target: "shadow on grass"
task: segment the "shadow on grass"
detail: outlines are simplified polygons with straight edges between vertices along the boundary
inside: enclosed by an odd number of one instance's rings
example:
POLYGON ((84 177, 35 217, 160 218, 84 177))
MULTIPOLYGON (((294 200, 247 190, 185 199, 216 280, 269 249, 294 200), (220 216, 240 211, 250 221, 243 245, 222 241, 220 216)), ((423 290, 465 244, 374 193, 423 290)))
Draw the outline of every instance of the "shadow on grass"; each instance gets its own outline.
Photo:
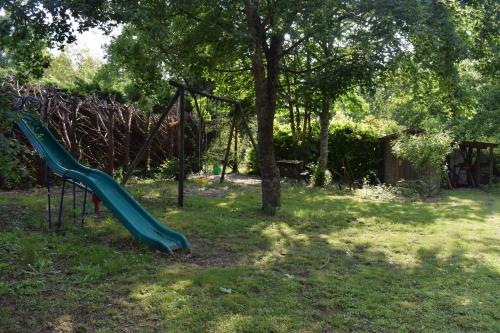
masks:
MULTIPOLYGON (((132 187, 132 193, 166 225, 187 235, 193 245, 194 256, 173 258, 154 253, 132 239, 120 225, 110 218, 60 235, 28 232, 21 228, 2 236, 0 270, 1 327, 8 331, 116 331, 265 332, 316 331, 495 331, 498 325, 498 272, 483 256, 496 253, 498 239, 469 233, 455 241, 453 234, 440 242, 424 242, 433 235, 429 228, 442 223, 463 223, 469 221, 472 227, 483 228, 488 215, 481 200, 472 200, 463 208, 445 200, 435 203, 380 202, 298 188, 284 188, 284 205, 276 217, 264 217, 258 210, 260 195, 258 188, 244 189, 230 186, 224 198, 192 195, 186 199, 187 208, 181 211, 168 201, 173 192, 172 186, 161 189, 161 184, 132 187), (423 242, 417 248, 394 242, 399 233, 409 234, 414 230, 422 233, 423 242), (382 249, 372 237, 380 237, 392 247, 382 249), (397 259, 406 253, 414 257, 410 263, 397 259), (478 247, 466 250, 465 245, 478 247)), ((25 220, 40 213, 40 197, 21 204, 37 208, 25 220)), ((65 221, 71 221, 71 212, 66 212, 65 221)))
POLYGON ((301 254, 290 254, 279 258, 264 267, 260 264, 225 268, 214 268, 193 271, 178 267, 173 270, 160 268, 149 278, 137 285, 131 285, 128 292, 144 311, 152 311, 162 318, 167 318, 156 328, 167 331, 182 327, 191 332, 205 331, 280 332, 297 331, 304 328, 317 332, 334 330, 347 331, 494 331, 499 294, 495 292, 499 274, 479 261, 469 258, 457 247, 450 256, 443 257, 439 248, 418 250, 419 265, 409 268, 390 263, 383 253, 362 247, 349 254, 326 243, 316 244, 298 249, 301 254), (318 252, 330 259, 327 263, 313 259, 318 252))

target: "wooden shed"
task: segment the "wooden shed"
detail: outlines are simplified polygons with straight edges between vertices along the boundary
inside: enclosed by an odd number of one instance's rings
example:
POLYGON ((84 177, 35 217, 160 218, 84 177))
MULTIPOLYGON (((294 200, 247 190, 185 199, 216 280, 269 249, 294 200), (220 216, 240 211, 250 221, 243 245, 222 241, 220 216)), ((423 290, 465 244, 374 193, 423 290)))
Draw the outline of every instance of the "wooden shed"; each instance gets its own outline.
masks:
MULTIPOLYGON (((485 185, 492 186, 495 173, 495 165, 493 149, 499 144, 475 141, 460 141, 457 148, 447 157, 448 175, 450 186, 455 187, 467 186, 472 187, 477 187, 481 185, 485 185)), ((408 181, 413 181, 418 179, 419 175, 410 163, 396 157, 392 152, 392 146, 394 141, 400 134, 391 134, 380 138, 383 153, 381 167, 380 165, 378 176, 382 182, 389 184, 394 184, 401 180, 408 181)), ((413 130, 408 132, 414 134, 421 131, 413 130)))

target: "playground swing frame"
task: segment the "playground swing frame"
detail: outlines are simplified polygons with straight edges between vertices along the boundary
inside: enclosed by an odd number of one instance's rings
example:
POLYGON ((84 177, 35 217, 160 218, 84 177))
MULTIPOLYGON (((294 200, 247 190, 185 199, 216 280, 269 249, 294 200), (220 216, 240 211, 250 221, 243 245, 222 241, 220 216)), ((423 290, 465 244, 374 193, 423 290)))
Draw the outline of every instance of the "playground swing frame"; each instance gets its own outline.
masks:
POLYGON ((124 186, 127 182, 140 162, 143 158, 153 139, 156 135, 175 103, 179 100, 179 135, 178 154, 179 166, 178 189, 178 197, 177 204, 179 208, 184 208, 184 192, 185 170, 185 140, 184 136, 185 128, 185 112, 184 108, 185 98, 185 92, 187 91, 192 95, 195 102, 196 109, 202 121, 201 115, 196 97, 198 95, 229 104, 233 106, 233 114, 230 127, 228 142, 226 147, 223 166, 220 178, 220 183, 223 183, 225 176, 233 137, 233 133, 237 133, 237 127, 241 122, 249 138, 253 147, 257 152, 257 147, 247 122, 244 115, 241 111, 241 105, 240 101, 207 93, 190 87, 184 84, 169 80, 170 85, 177 88, 174 95, 156 123, 153 127, 141 148, 132 162, 122 180, 121 185, 124 186))

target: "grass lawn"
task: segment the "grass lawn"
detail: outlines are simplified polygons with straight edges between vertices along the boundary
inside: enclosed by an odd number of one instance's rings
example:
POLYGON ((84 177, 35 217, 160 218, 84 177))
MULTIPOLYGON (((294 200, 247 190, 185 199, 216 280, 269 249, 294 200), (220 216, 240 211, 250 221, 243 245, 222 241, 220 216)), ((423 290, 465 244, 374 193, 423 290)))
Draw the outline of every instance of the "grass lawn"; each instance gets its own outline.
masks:
POLYGON ((460 190, 444 193, 440 200, 429 202, 383 199, 352 193, 285 185, 282 194, 283 207, 275 217, 265 217, 259 213, 260 187, 233 184, 211 185, 205 190, 195 183, 189 183, 185 210, 175 209, 175 182, 151 182, 129 185, 133 195, 161 221, 173 229, 184 233, 192 243, 193 254, 173 257, 155 252, 137 242, 109 215, 100 221, 89 218, 85 226, 73 226, 69 195, 62 233, 49 232, 40 226, 46 224, 46 191, 42 189, 25 192, 0 192, 0 332, 349 332, 353 331, 390 332, 500 331, 500 189, 487 193, 477 190, 460 190))

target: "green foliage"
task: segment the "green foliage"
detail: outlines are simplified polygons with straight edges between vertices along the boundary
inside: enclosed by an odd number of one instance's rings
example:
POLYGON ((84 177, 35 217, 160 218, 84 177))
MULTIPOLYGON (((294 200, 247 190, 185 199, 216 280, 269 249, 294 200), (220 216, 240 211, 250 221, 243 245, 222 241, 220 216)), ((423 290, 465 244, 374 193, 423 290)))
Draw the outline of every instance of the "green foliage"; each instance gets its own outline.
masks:
POLYGON ((399 137, 394 144, 393 149, 393 153, 398 157, 406 160, 412 163, 415 168, 419 171, 423 171, 427 169, 440 169, 443 165, 447 156, 451 151, 453 147, 452 143, 453 139, 449 133, 445 132, 428 132, 420 134, 404 134, 399 137))
POLYGON ((275 153, 277 159, 292 159, 303 160, 306 164, 315 163, 319 154, 318 148, 319 138, 317 127, 314 128, 310 136, 305 138, 302 142, 295 142, 289 128, 281 127, 275 130, 274 140, 275 144, 275 153))
MULTIPOLYGON (((338 181, 347 175, 352 180, 360 180, 376 172, 379 168, 382 156, 380 144, 377 133, 370 129, 362 126, 358 126, 348 122, 330 127, 329 153, 328 170, 326 170, 327 180, 323 183, 328 183, 328 178, 334 181, 338 181)), ((295 159, 304 161, 305 165, 315 165, 319 155, 318 147, 319 141, 319 137, 317 130, 313 131, 313 135, 300 143, 295 144, 289 128, 282 126, 276 130, 274 139, 275 147, 276 159, 295 159)), ((247 158, 247 166, 251 174, 258 174, 256 159, 254 150, 250 148, 247 158)), ((323 173, 320 169, 318 176, 323 179, 323 173)), ((314 175, 317 168, 311 167, 314 175)))
POLYGON ((331 182, 332 178, 331 174, 329 170, 326 170, 319 166, 315 166, 313 169, 313 173, 312 178, 314 186, 319 187, 323 187, 331 182))
POLYGON ((96 90, 102 90, 99 83, 97 76, 101 69, 102 63, 95 59, 89 54, 87 50, 69 49, 64 52, 51 58, 50 66, 45 70, 42 78, 38 81, 45 85, 52 84, 61 89, 76 93, 82 95, 87 95, 96 90))
MULTIPOLYGON (((329 132, 329 143, 328 170, 331 174, 332 181, 337 181, 346 177, 346 176, 352 180, 360 180, 378 170, 381 159, 381 149, 377 134, 373 130, 366 126, 356 125, 350 122, 345 122, 330 127, 329 132)), ((305 140, 299 143, 295 143, 289 129, 282 126, 277 129, 274 139, 275 143, 275 151, 277 159, 295 159, 302 160, 307 165, 315 164, 318 160, 319 154, 318 148, 319 144, 319 135, 317 127, 313 128, 312 135, 305 140)), ((250 166, 254 165, 250 158, 250 166)), ((252 166, 251 170, 256 170, 252 166)))
POLYGON ((1 11, 0 18, 0 56, 16 74, 19 79, 24 80, 34 77, 40 77, 45 69, 49 66, 50 58, 45 49, 58 43, 70 42, 74 41, 73 31, 70 18, 65 6, 61 2, 60 7, 46 1, 4 1, 0 6, 1 11))
POLYGON ((33 176, 32 178, 33 171, 27 162, 30 154, 26 147, 22 145, 16 140, 7 137, 3 134, 0 134, 0 189, 29 188, 33 183, 33 176))
POLYGON ((14 110, 11 98, 5 94, 7 91, 0 89, 0 188, 5 189, 11 189, 21 187, 26 187, 32 185, 32 179, 30 175, 30 166, 22 159, 30 153, 25 146, 21 145, 12 135, 12 130, 18 115, 14 110))
POLYGON ((73 87, 75 78, 75 71, 73 65, 69 56, 67 53, 61 53, 60 55, 53 57, 50 65, 44 72, 43 82, 53 84, 59 88, 69 90, 73 87))
POLYGON ((372 185, 368 183, 364 183, 362 188, 356 191, 364 198, 375 200, 406 200, 417 201, 419 198, 418 194, 415 188, 410 186, 405 186, 405 184, 400 183, 392 185, 388 184, 380 184, 372 185))
MULTIPOLYGON (((243 100, 245 114, 250 116, 253 112, 256 91, 251 70, 255 41, 263 45, 261 56, 279 49, 276 66, 269 64, 264 71, 275 67, 276 73, 266 74, 269 79, 277 75, 277 93, 278 117, 289 111, 296 116, 295 133, 279 132, 275 134, 277 158, 295 158, 311 162, 317 161, 318 140, 315 125, 311 133, 298 128, 306 112, 313 117, 320 109, 322 96, 329 96, 335 103, 333 111, 341 110, 356 122, 371 119, 382 127, 393 122, 411 129, 433 120, 457 137, 470 139, 487 138, 500 140, 498 128, 500 124, 498 70, 499 21, 497 4, 495 0, 473 1, 358 1, 260 2, 255 9, 255 18, 264 28, 260 36, 246 18, 245 2, 179 1, 136 3, 123 0, 111 1, 60 1, 55 7, 52 0, 7 1, 0 6, 0 73, 18 73, 19 78, 39 77, 51 60, 52 64, 45 72, 44 80, 84 95, 97 88, 105 92, 117 92, 148 111, 170 92, 166 78, 183 78, 188 84, 243 100), (121 24, 121 33, 108 48, 107 64, 101 66, 88 58, 75 65, 65 54, 51 59, 46 47, 61 47, 75 40, 74 22, 79 32, 98 26, 106 28, 121 24)), ((358 142, 366 139, 357 128, 352 132, 343 129, 330 140, 331 170, 336 178, 347 172, 354 178, 363 177, 368 170, 373 170, 377 159, 373 143, 359 147, 358 142), (363 165, 363 160, 375 161, 372 166, 363 165)))
POLYGON ((257 155, 256 151, 252 148, 250 149, 249 149, 246 157, 248 173, 252 175, 259 175, 260 171, 259 164, 257 159, 257 155))
POLYGON ((162 179, 173 179, 177 177, 178 177, 179 164, 178 159, 174 158, 166 160, 159 166, 157 176, 158 177, 162 179))
MULTIPOLYGON (((156 177, 160 179, 177 179, 179 176, 179 161, 177 158, 173 158, 164 161, 158 168, 156 172, 156 177)), ((185 159, 184 169, 185 167, 185 175, 186 177, 193 172, 193 159, 189 157, 185 159)))
POLYGON ((420 181, 417 185, 417 189, 421 195, 428 197, 433 196, 439 193, 441 179, 446 157, 453 150, 453 138, 448 132, 442 131, 429 131, 419 134, 405 134, 399 137, 395 142, 392 149, 395 156, 408 161, 413 165, 419 175, 420 181))
POLYGON ((330 129, 328 167, 332 173, 335 181, 346 177, 352 180, 360 180, 371 174, 375 173, 379 168, 382 156, 380 143, 378 137, 373 131, 360 128, 354 125, 346 124, 347 125, 333 126, 330 129))

